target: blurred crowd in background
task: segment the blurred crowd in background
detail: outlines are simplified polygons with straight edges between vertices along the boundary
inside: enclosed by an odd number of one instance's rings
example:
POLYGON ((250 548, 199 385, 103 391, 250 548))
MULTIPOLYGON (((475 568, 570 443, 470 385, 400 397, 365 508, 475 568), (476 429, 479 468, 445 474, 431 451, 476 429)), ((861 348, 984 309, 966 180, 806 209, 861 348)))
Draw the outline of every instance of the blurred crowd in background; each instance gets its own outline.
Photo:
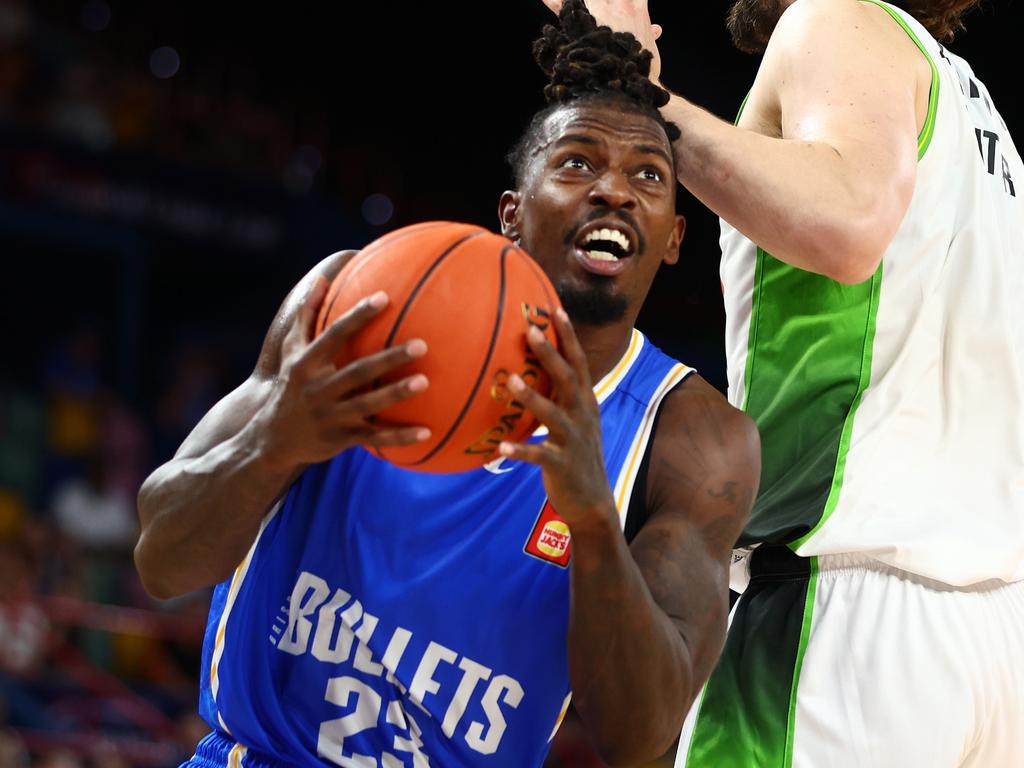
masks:
MULTIPOLYGON (((315 104, 270 103, 243 67, 227 68, 212 51, 207 61, 183 70, 178 50, 151 44, 145 9, 91 0, 83 3, 0 0, 0 234, 7 264, 17 263, 28 279, 6 280, 0 289, 9 364, 0 368, 0 767, 95 768, 178 765, 208 729, 196 714, 201 643, 209 596, 205 592, 158 604, 144 593, 131 560, 138 529, 134 496, 145 475, 173 452, 205 411, 246 374, 255 357, 260 334, 285 288, 330 250, 364 241, 393 222, 394 202, 378 189, 395 189, 397 170, 385 154, 373 159, 364 144, 328 143, 327 123, 315 104), (262 287, 239 288, 236 275, 259 270, 262 287), (183 317, 181 301, 195 301, 194 315, 183 317)), ((570 718, 553 749, 549 765, 584 768, 599 765, 570 718)), ((403 196, 404 220, 429 217, 445 203, 434 196, 403 196)))
MULTIPOLYGON (((176 373, 147 409, 115 386, 108 362, 111 350, 103 319, 86 312, 62 319, 64 334, 47 339, 49 345, 0 374, 0 724, 0 767, 36 765, 57 768, 177 765, 207 730, 196 714, 198 664, 208 596, 196 595, 158 605, 143 593, 130 558, 137 534, 135 493, 158 457, 168 455, 223 388, 217 356, 203 343, 181 347, 170 362, 176 373)), ((119 61, 118 39, 130 38, 131 29, 98 42, 88 34, 109 24, 110 8, 101 2, 84 3, 78 16, 43 15, 39 3, 0 2, 0 126, 9 147, 26 137, 45 152, 4 153, 4 203, 38 207, 31 195, 47 180, 30 178, 34 160, 60 158, 66 151, 102 155, 116 149, 146 153, 168 161, 241 167, 251 152, 272 158, 282 174, 288 162, 280 121, 272 111, 240 98, 220 118, 231 124, 222 134, 194 130, 214 112, 201 86, 160 93, 155 79, 119 61), (213 146, 210 137, 232 135, 232 141, 213 146), (172 114, 177 121, 172 131, 160 130, 172 114)))

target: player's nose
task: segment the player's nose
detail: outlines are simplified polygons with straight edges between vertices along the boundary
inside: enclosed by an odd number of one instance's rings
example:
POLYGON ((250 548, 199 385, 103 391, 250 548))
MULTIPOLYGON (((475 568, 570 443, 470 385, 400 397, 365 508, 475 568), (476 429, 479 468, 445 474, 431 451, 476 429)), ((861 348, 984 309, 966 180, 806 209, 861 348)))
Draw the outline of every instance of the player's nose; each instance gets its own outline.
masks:
POLYGON ((635 207, 637 203, 635 191, 627 176, 623 173, 615 171, 607 171, 595 180, 588 194, 588 201, 595 207, 606 207, 616 209, 623 208, 629 210, 635 207))

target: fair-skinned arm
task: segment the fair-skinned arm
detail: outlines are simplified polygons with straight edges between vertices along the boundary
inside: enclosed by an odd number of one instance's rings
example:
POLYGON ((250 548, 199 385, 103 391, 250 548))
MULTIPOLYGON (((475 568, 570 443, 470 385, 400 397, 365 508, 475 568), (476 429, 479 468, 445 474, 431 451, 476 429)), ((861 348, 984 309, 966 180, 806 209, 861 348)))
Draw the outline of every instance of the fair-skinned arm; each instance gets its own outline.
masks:
MULTIPOLYGON (((908 209, 916 179, 917 139, 926 111, 930 71, 927 63, 903 31, 878 6, 852 0, 798 0, 784 12, 766 52, 747 109, 761 117, 745 116, 740 128, 725 122, 675 94, 661 112, 683 132, 674 145, 678 179, 702 202, 754 242, 784 262, 849 284, 865 280, 874 272, 908 209)), ((640 42, 658 57, 645 0, 588 0, 587 5, 600 23, 639 35, 640 42)), ((553 9, 561 3, 544 0, 553 9)))
POLYGON ((730 551, 749 515, 760 475, 760 444, 754 424, 705 383, 693 375, 666 397, 653 441, 647 480, 647 520, 631 544, 626 544, 602 457, 599 407, 592 391, 586 358, 563 311, 555 313, 560 353, 537 332, 529 332, 528 343, 552 378, 556 395, 553 401, 528 388, 515 376, 509 381, 513 392, 550 430, 544 443, 501 445, 502 455, 540 465, 549 501, 571 530, 570 599, 568 654, 574 705, 603 759, 611 765, 639 765, 663 755, 678 736, 685 716, 720 652, 726 632, 730 551))
POLYGON ((423 341, 415 340, 335 369, 334 360, 348 339, 388 304, 384 294, 367 297, 314 339, 314 324, 329 283, 355 252, 341 252, 325 259, 293 289, 283 303, 266 336, 257 365, 248 379, 209 410, 171 460, 156 469, 142 485, 138 499, 141 532, 134 558, 145 589, 162 600, 225 580, 249 550, 265 515, 307 465, 328 459, 355 444, 392 445, 412 443, 429 435, 422 427, 382 428, 368 424, 366 417, 422 390, 428 384, 423 376, 413 376, 366 393, 360 390, 385 373, 425 353, 423 341))

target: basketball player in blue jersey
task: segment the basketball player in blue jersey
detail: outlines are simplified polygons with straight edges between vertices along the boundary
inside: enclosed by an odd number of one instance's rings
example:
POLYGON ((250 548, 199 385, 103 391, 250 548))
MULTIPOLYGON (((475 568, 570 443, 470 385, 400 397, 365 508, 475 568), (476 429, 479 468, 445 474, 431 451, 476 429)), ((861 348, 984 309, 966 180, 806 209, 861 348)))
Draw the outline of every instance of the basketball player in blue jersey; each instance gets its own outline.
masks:
POLYGON ((386 295, 371 295, 314 340, 310 332, 328 282, 354 254, 346 251, 327 258, 293 289, 272 324, 253 375, 209 412, 169 462, 155 471, 139 493, 142 533, 135 557, 147 590, 165 598, 216 583, 203 655, 200 710, 212 729, 187 766, 341 766, 357 768, 488 766, 540 766, 571 699, 604 758, 615 765, 636 765, 667 750, 724 643, 730 549, 748 515, 759 475, 759 441, 751 422, 689 368, 665 356, 632 327, 660 264, 676 261, 685 223, 676 215, 671 126, 659 118, 655 105, 665 96, 644 77, 648 63, 634 39, 597 33, 589 15, 566 13, 561 31, 548 27, 535 53, 552 80, 547 90, 550 106, 535 117, 512 155, 517 190, 501 195, 501 230, 531 253, 555 284, 566 310, 555 317, 559 349, 532 333, 527 341, 553 379, 558 396, 549 400, 513 377, 508 387, 547 427, 544 440, 501 445, 501 462, 459 475, 427 475, 396 468, 358 447, 424 440, 423 427, 385 428, 367 417, 429 386, 420 375, 366 392, 375 378, 429 351, 419 340, 333 368, 340 347, 387 303, 386 295))

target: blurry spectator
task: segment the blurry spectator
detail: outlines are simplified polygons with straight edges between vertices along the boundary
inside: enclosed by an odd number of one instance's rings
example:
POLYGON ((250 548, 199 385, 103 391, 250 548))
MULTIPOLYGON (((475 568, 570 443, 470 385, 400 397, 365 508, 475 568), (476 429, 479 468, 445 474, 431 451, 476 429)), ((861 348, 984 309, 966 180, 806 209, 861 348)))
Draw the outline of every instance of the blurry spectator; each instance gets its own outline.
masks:
POLYGON ((145 425, 132 409, 112 395, 108 395, 103 398, 100 447, 107 470, 106 482, 111 491, 123 494, 130 499, 134 498, 149 468, 149 449, 145 425))
POLYGON ((48 122, 50 130, 57 135, 83 144, 95 151, 107 150, 114 142, 114 133, 105 109, 96 70, 83 63, 76 63, 63 73, 56 100, 51 109, 48 122))
POLYGON ((0 541, 0 671, 14 676, 28 676, 37 671, 44 659, 48 646, 49 622, 34 592, 34 565, 28 552, 21 541, 0 541))
MULTIPOLYGON (((41 463, 45 438, 45 419, 41 405, 37 399, 15 389, 0 387, 0 489, 6 489, 14 498, 0 502, 0 506, 8 509, 11 504, 34 504, 38 498, 41 463)), ((0 534, 4 522, 10 522, 5 518, 0 524, 0 534)))
POLYGON ((212 350, 208 344, 191 341, 182 344, 170 359, 164 379, 169 387, 161 394, 157 407, 157 455, 161 461, 169 458, 206 412, 223 395, 223 357, 212 350))
POLYGON ((177 741, 180 746, 182 759, 185 759, 192 754, 196 744, 210 732, 209 726, 193 709, 189 709, 177 719, 177 741))
MULTIPOLYGON (((133 147, 144 144, 156 131, 159 93, 152 78, 140 72, 127 72, 112 84, 112 104, 110 110, 110 119, 117 140, 126 146, 133 147)), ((196 121, 208 118, 209 114, 201 114, 196 121)))
POLYGON ((0 487, 0 539, 8 539, 18 534, 25 523, 25 505, 21 496, 13 491, 0 487))
POLYGON ((75 329, 67 341, 53 350, 45 364, 44 377, 49 404, 49 439, 50 457, 47 468, 46 485, 52 488, 68 477, 80 474, 84 469, 84 459, 95 453, 99 440, 99 397, 101 377, 100 366, 101 343, 99 330, 93 322, 86 322, 75 329))
POLYGON ((81 574, 80 554, 77 546, 59 531, 53 522, 41 515, 25 519, 21 529, 21 538, 36 566, 36 587, 39 594, 58 595, 72 597, 80 597, 83 591, 80 585, 81 574))
POLYGON ((38 728, 46 725, 48 720, 44 705, 34 690, 34 679, 42 666, 49 647, 49 622, 34 592, 34 570, 31 556, 21 542, 16 540, 2 540, 0 544, 0 702, 6 713, 5 722, 17 726, 38 728))
POLYGON ((119 751, 116 746, 107 741, 102 741, 93 751, 91 758, 91 768, 131 768, 130 763, 126 759, 119 751))
POLYGON ((3 728, 0 732, 0 768, 28 768, 30 764, 28 751, 22 741, 15 732, 3 728))
POLYGON ((54 518, 61 530, 85 549, 126 551, 134 544, 137 534, 136 514, 133 497, 122 489, 113 486, 102 453, 96 452, 87 461, 85 477, 74 477, 67 480, 55 491, 51 507, 54 518))
POLYGON ((84 768, 82 761, 71 751, 63 749, 57 749, 48 752, 42 756, 37 764, 37 768, 84 768))

